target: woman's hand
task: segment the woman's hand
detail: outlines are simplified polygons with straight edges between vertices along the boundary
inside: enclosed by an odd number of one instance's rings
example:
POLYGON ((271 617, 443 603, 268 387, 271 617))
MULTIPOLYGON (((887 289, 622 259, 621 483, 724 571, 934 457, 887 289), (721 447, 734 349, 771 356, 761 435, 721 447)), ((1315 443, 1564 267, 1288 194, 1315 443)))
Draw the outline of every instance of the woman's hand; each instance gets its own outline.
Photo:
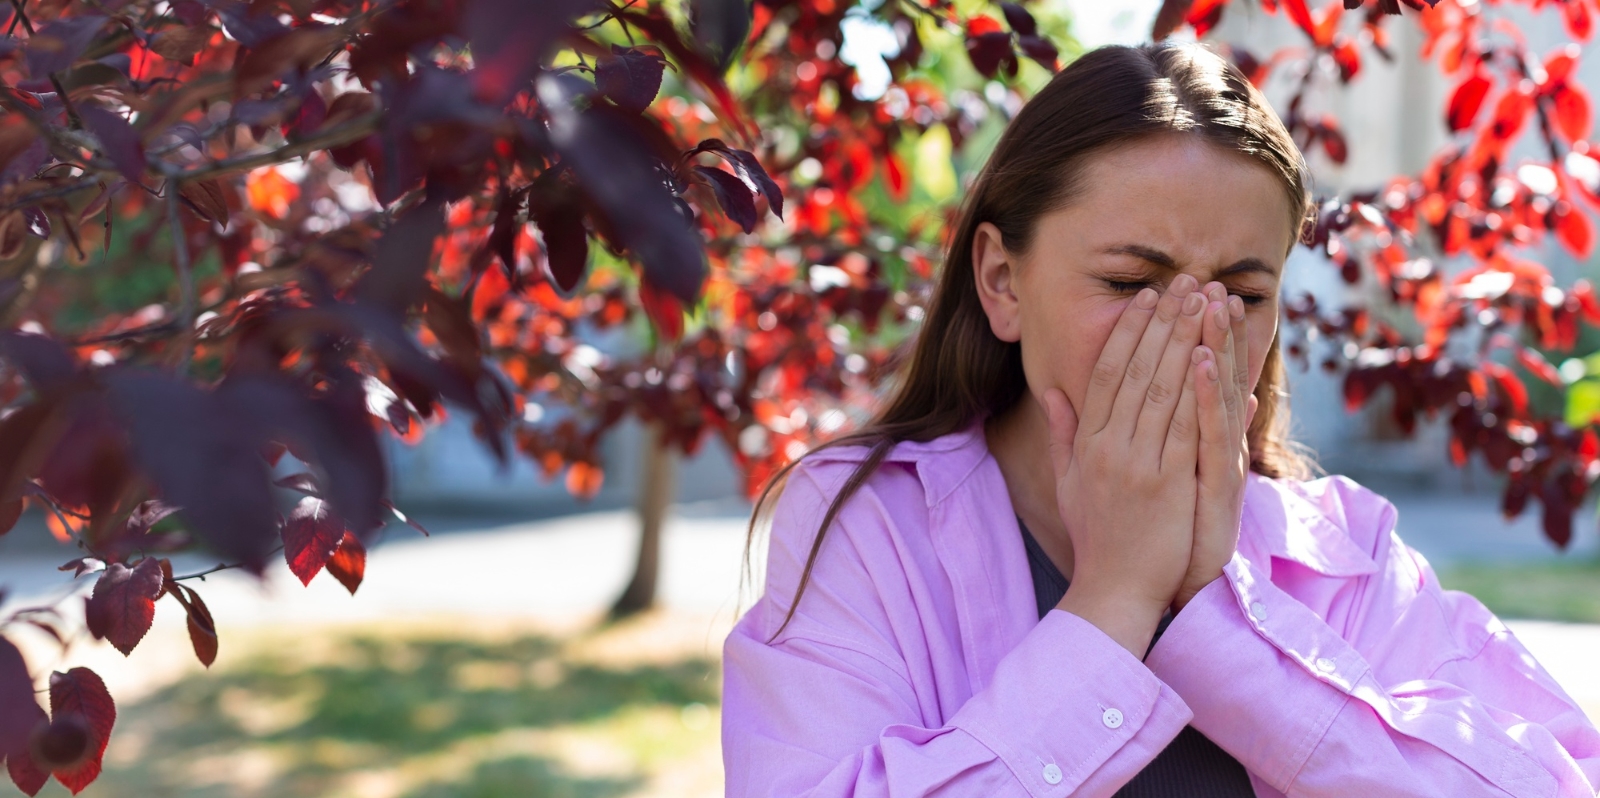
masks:
POLYGON ((1201 291, 1207 298, 1202 337, 1204 346, 1216 353, 1216 360, 1202 365, 1196 381, 1196 400, 1200 431, 1198 462, 1198 495, 1195 511, 1193 544, 1189 566, 1173 602, 1174 610, 1181 610, 1204 586, 1221 575, 1222 568, 1231 558, 1237 546, 1245 482, 1249 467, 1247 432, 1258 402, 1249 387, 1249 364, 1243 302, 1237 297, 1229 297, 1221 283, 1212 282, 1201 291))
POLYGON ((1199 488, 1196 473, 1201 427, 1196 414, 1196 376, 1210 352, 1199 347, 1206 300, 1193 276, 1179 275, 1163 297, 1146 287, 1121 315, 1093 371, 1081 414, 1075 412, 1059 388, 1045 393, 1058 508, 1074 548, 1074 564, 1070 587, 1058 606, 1093 623, 1141 659, 1163 613, 1171 603, 1190 568, 1199 488))

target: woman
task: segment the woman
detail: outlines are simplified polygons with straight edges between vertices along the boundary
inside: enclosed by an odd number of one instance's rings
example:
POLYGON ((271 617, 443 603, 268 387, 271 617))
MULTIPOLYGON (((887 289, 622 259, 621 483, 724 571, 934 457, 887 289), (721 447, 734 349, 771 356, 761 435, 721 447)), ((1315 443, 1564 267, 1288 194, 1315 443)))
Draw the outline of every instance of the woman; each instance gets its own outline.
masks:
POLYGON ((936 296, 899 388, 864 431, 808 455, 784 475, 773 507, 765 593, 726 640, 723 744, 729 796, 1496 795, 1594 797, 1600 778, 1600 734, 1493 614, 1465 594, 1443 592, 1427 563, 1394 535, 1396 512, 1385 500, 1343 477, 1310 481, 1285 436, 1284 377, 1276 335, 1279 276, 1309 212, 1305 162, 1259 93, 1223 59, 1196 45, 1094 50, 1065 69, 1015 117, 966 200, 936 296))

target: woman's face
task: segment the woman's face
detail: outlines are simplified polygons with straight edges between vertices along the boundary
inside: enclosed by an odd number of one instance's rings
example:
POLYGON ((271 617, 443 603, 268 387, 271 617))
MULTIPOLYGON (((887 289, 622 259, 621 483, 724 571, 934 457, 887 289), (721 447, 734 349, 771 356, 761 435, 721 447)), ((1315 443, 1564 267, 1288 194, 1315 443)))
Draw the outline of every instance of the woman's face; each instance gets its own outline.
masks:
POLYGON ((1245 301, 1251 392, 1258 380, 1277 325, 1279 281, 1291 240, 1287 199, 1273 171, 1252 159, 1189 135, 1170 135, 1148 139, 1100 153, 1087 161, 1078 194, 1067 207, 1042 216, 1028 252, 1006 253, 996 227, 981 224, 974 245, 974 264, 980 295, 994 333, 1004 341, 1020 341, 1026 379, 1036 398, 1053 385, 1063 390, 1075 408, 1081 408, 1092 369, 1118 317, 1140 289, 1149 286, 1163 292, 1180 273, 1193 276, 1202 288, 1214 280, 1245 301))

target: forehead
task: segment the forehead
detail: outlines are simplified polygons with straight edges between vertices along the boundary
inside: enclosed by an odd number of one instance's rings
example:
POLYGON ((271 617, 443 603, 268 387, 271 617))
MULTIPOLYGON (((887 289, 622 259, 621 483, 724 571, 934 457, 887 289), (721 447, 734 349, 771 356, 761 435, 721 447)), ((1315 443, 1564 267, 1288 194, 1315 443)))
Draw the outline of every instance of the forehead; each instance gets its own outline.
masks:
POLYGON ((1265 164, 1194 136, 1170 135, 1142 140, 1092 155, 1086 163, 1076 193, 1068 205, 1041 218, 1035 241, 1052 251, 1097 252, 1120 245, 1135 244, 1161 250, 1185 267, 1220 267, 1251 256, 1280 269, 1293 239, 1289 203, 1279 177, 1265 164))

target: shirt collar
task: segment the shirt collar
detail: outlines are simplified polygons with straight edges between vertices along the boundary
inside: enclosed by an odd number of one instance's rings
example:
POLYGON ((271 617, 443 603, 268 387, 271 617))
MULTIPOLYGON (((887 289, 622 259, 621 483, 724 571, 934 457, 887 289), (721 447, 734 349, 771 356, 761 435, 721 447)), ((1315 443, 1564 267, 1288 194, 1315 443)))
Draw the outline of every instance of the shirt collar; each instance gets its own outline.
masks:
MULTIPOLYGON (((1251 473, 1248 477, 1241 531, 1241 547, 1259 546, 1259 554, 1294 562, 1326 576, 1348 577, 1378 572, 1377 563, 1351 539, 1350 534, 1329 518, 1330 514, 1298 489, 1294 481, 1274 479, 1251 473)), ((1246 556, 1259 566, 1271 568, 1265 556, 1250 557, 1247 551, 1246 556)), ((1315 491, 1325 497, 1329 491, 1315 491)))

